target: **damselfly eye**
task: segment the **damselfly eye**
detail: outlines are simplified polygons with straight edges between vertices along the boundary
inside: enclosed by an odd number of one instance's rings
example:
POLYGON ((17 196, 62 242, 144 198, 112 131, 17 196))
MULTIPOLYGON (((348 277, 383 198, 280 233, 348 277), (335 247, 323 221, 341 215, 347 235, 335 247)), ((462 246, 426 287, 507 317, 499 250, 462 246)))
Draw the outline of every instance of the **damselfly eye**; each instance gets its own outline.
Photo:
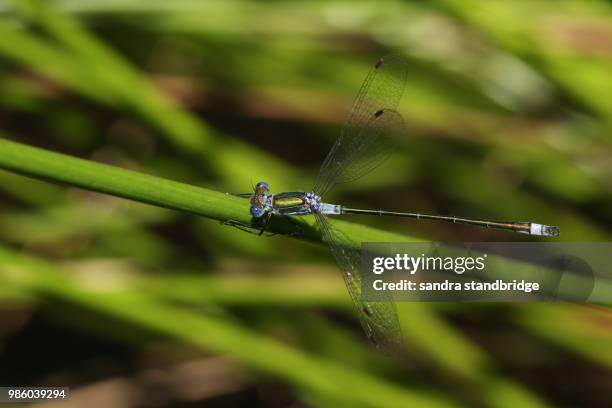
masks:
POLYGON ((262 217, 265 213, 265 211, 264 209, 257 206, 251 206, 250 212, 253 217, 258 218, 262 217))

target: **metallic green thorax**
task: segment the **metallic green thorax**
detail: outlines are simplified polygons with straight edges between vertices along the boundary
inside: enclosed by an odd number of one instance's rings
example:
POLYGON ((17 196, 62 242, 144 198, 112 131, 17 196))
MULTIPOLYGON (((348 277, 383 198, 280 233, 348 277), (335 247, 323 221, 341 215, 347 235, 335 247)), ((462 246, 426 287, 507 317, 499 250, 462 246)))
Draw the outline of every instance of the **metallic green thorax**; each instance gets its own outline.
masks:
POLYGON ((298 206, 303 205, 304 201, 301 197, 275 197, 274 204, 275 207, 280 208, 284 208, 298 206))

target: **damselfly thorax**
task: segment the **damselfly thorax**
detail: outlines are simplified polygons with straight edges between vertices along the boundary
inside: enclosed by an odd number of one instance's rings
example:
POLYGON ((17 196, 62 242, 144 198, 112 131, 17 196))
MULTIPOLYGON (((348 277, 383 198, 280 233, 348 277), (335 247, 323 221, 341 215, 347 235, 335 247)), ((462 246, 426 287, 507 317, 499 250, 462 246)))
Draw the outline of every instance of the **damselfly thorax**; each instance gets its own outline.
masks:
POLYGON ((284 192, 277 194, 268 194, 270 190, 256 187, 265 182, 261 182, 256 186, 255 191, 251 198, 251 212, 261 213, 261 217, 268 213, 279 215, 294 216, 310 215, 315 213, 319 213, 329 215, 337 215, 342 214, 342 206, 331 204, 321 202, 321 197, 312 192, 284 192))

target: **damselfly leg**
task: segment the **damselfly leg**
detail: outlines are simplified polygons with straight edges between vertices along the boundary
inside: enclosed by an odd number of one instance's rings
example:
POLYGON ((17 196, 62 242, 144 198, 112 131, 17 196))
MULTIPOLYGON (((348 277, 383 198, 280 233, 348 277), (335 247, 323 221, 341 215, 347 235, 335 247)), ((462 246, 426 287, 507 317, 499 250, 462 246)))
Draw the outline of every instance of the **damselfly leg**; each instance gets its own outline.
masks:
POLYGON ((249 198, 254 194, 252 193, 235 193, 227 192, 224 194, 229 195, 230 195, 242 198, 249 198))
MULTIPOLYGON (((265 218, 261 226, 251 223, 251 224, 231 219, 221 222, 222 225, 232 226, 250 234, 260 236, 264 234, 269 237, 277 235, 279 233, 271 232, 266 232, 272 217, 272 213, 269 213, 265 218)), ((298 221, 292 217, 288 216, 280 215, 277 217, 283 218, 295 228, 294 231, 284 234, 288 236, 297 236, 304 235, 303 225, 298 221)))
MULTIPOLYGON (((267 215, 263 221, 261 226, 257 225, 259 223, 246 223, 236 220, 231 219, 223 221, 220 221, 222 225, 232 226, 240 230, 248 233, 254 235, 260 236, 265 233, 271 218, 271 214, 267 215)), ((269 233, 265 236, 272 236, 277 235, 276 233, 269 233)))

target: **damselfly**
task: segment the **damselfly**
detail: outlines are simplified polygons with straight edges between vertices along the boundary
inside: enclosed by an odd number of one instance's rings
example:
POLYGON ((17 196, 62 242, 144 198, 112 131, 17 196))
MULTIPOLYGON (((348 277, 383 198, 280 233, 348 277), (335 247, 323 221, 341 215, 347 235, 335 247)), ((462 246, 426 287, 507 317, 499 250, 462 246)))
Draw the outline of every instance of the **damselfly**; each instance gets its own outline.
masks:
MULTIPOLYGON (((380 215, 437 220, 517 232, 534 235, 559 236, 559 228, 530 222, 505 222, 450 216, 349 208, 345 206, 323 202, 322 197, 338 184, 355 180, 370 172, 382 163, 391 151, 393 137, 402 131, 404 123, 402 117, 396 110, 405 88, 407 77, 407 64, 403 58, 394 55, 385 57, 377 61, 365 80, 355 100, 342 132, 323 163, 313 188, 310 192, 287 192, 272 194, 269 185, 263 181, 256 184, 253 193, 237 194, 250 199, 250 211, 255 223, 260 223, 259 234, 263 234, 272 216, 295 216, 314 215, 318 227, 339 265, 348 290, 355 305, 362 325, 369 339, 379 346, 396 346, 402 339, 394 302, 366 302, 361 299, 360 253, 355 244, 339 230, 335 229, 327 219, 327 215, 360 214, 380 215)), ((255 226, 230 220, 229 224, 242 228, 255 226)))

